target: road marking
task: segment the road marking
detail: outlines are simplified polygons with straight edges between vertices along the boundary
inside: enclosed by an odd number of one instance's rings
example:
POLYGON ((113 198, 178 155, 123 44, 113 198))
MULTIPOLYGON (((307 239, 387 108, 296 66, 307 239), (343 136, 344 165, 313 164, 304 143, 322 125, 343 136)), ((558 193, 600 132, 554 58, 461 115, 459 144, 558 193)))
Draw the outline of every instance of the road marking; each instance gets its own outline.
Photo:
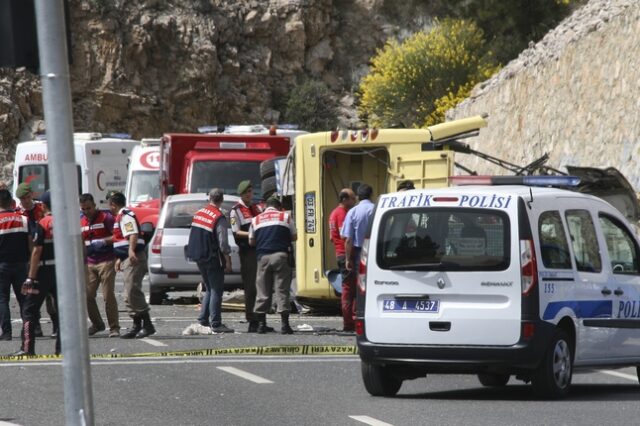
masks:
POLYGON ((357 421, 373 426, 394 426, 390 424, 376 419, 368 416, 348 416, 351 418, 357 421))
POLYGON ((253 374, 234 367, 230 367, 218 367, 216 368, 226 372, 237 376, 253 382, 259 384, 268 384, 273 382, 269 380, 253 374))
POLYGON ((638 381, 639 377, 636 375, 627 374, 616 371, 608 370, 596 370, 601 373, 613 376, 630 380, 634 381, 638 381))
POLYGON ((168 345, 160 341, 148 338, 149 337, 144 337, 146 338, 140 339, 140 340, 149 344, 153 346, 160 347, 164 347, 168 346, 168 345))

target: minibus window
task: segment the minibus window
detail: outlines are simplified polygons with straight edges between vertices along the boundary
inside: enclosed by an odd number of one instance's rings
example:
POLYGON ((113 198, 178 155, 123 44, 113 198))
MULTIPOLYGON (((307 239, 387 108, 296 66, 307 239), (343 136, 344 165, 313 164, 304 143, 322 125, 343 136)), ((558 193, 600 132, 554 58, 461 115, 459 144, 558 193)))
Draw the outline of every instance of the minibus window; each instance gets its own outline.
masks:
POLYGON ((613 273, 616 274, 639 274, 638 259, 638 250, 633 238, 625 227, 614 218, 601 214, 599 218, 600 223, 605 239, 613 273))
POLYGON ((542 258, 544 266, 551 269, 571 269, 571 258, 565 232, 560 213, 557 211, 548 211, 540 214, 539 225, 539 232, 542 258))
POLYGON ((588 210, 568 210, 566 213, 567 222, 577 268, 579 271, 590 272, 600 272, 602 268, 599 248, 596 236, 594 225, 588 210))
POLYGON ((402 270, 433 270, 460 271, 505 270, 509 264, 509 218, 504 212, 469 209, 412 209, 392 210, 384 215, 380 224, 377 251, 377 262, 382 269, 402 270))

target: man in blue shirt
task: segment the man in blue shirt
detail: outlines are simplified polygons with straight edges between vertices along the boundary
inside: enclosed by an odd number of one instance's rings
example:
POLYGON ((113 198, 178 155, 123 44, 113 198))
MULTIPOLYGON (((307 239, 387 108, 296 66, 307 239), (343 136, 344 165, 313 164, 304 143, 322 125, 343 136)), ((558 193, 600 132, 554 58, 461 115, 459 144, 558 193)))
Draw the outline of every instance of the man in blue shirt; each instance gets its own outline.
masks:
POLYGON ((355 318, 355 304, 358 270, 361 250, 371 218, 373 213, 374 205, 371 200, 373 191, 371 186, 367 184, 361 184, 358 188, 357 193, 359 201, 357 205, 349 210, 345 218, 340 234, 345 240, 345 251, 346 269, 351 270, 355 269, 354 274, 356 279, 343 283, 343 293, 341 299, 343 314, 346 312, 352 312, 352 317, 355 318))

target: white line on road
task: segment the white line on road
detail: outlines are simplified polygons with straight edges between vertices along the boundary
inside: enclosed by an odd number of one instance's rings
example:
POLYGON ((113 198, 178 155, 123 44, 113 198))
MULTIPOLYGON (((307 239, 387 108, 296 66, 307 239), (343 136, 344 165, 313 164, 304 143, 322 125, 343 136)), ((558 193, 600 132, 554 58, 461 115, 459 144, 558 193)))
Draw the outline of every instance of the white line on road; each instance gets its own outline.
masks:
POLYGON ((608 370, 597 370, 601 373, 613 376, 630 380, 634 381, 638 381, 639 377, 636 375, 627 374, 616 371, 608 370))
POLYGON ((269 380, 253 374, 234 367, 230 367, 216 367, 219 369, 226 372, 237 376, 253 382, 259 384, 268 384, 273 382, 269 380))
POLYGON ((353 415, 349 417, 357 421, 373 426, 394 426, 390 424, 376 419, 368 416, 355 416, 353 415))
POLYGON ((147 337, 144 338, 140 340, 153 346, 160 347, 164 347, 168 346, 168 345, 164 343, 157 340, 151 339, 147 337))

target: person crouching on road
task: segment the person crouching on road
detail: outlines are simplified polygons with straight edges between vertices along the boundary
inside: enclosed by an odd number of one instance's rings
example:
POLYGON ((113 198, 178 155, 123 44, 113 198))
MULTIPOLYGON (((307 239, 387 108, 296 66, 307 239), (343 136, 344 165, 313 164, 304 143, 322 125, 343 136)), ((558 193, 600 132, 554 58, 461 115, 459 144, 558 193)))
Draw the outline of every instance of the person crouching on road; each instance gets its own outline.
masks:
POLYGON ((281 203, 275 195, 267 200, 265 211, 252 219, 251 225, 249 229, 249 243, 256 248, 258 266, 256 282, 257 294, 254 311, 258 317, 258 326, 257 333, 262 334, 267 333, 266 315, 271 306, 271 296, 275 289, 277 311, 281 316, 282 323, 281 334, 294 334, 289 324, 290 300, 290 291, 292 276, 292 271, 288 261, 288 252, 290 244, 297 239, 296 230, 289 213, 281 211, 281 203))
MULTIPOLYGON (((56 283, 55 260, 53 242, 53 217, 51 213, 51 197, 49 192, 45 192, 40 197, 43 207, 44 217, 38 221, 33 238, 33 244, 27 278, 22 285, 21 292, 24 296, 23 313, 22 349, 12 355, 35 355, 35 333, 36 323, 38 322, 40 309, 45 299, 50 293, 53 297, 54 305, 57 312, 57 298, 56 283)), ((55 354, 61 354, 60 333, 56 333, 55 354)))
POLYGON ((125 208, 126 198, 122 193, 117 192, 110 195, 108 199, 109 209, 115 217, 112 239, 116 258, 115 267, 116 271, 122 271, 124 280, 124 299, 129 314, 133 321, 133 327, 126 333, 120 336, 124 339, 143 338, 156 333, 150 317, 149 308, 142 290, 142 281, 147 271, 147 257, 144 240, 139 237, 140 230, 136 216, 133 212, 125 208))
POLYGON ((224 193, 222 189, 214 188, 209 192, 209 204, 195 213, 192 220, 186 254, 189 259, 196 262, 203 279, 205 291, 198 320, 201 325, 210 326, 213 333, 233 333, 234 330, 224 325, 221 320, 222 298, 224 287, 224 274, 231 272, 232 267, 230 255, 231 250, 228 241, 228 226, 227 219, 220 209, 224 199, 224 193))
POLYGON ((117 301, 115 294, 115 256, 113 252, 112 233, 114 222, 114 216, 109 212, 97 210, 93 196, 89 193, 80 195, 79 202, 82 215, 80 222, 82 235, 85 246, 85 265, 87 300, 87 310, 91 325, 88 330, 88 334, 93 335, 106 329, 96 302, 96 297, 99 286, 102 286, 102 291, 105 304, 105 309, 110 331, 108 337, 116 337, 120 335, 120 330, 117 301))

